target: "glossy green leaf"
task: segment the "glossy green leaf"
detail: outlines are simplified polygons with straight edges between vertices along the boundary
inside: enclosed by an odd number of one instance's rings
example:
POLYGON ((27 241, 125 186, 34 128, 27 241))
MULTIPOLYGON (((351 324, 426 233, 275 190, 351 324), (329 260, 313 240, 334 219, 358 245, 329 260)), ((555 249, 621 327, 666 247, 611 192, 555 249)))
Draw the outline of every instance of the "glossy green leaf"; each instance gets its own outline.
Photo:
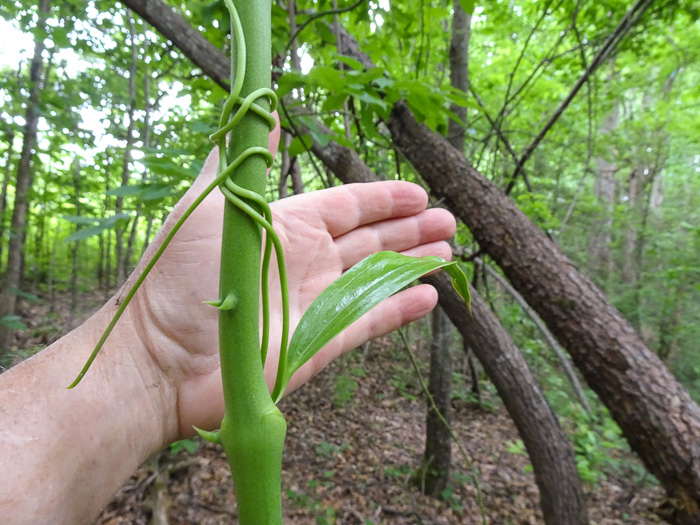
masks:
POLYGON ((427 257, 417 258, 405 256, 394 252, 378 252, 359 262, 324 290, 310 306, 302 317, 289 345, 287 370, 281 391, 274 394, 278 401, 292 374, 335 337, 378 304, 418 278, 432 271, 442 268, 449 272, 457 290, 469 305, 469 291, 466 277, 456 262, 448 262, 438 257, 427 257))

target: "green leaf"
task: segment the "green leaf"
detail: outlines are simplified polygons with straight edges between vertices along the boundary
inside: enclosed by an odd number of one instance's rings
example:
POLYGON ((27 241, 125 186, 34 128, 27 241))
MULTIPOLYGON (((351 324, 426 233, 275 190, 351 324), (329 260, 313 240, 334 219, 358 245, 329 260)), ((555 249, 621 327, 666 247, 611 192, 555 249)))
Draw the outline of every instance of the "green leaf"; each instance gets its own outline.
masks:
POLYGON ((280 99, 285 95, 293 90, 307 85, 308 81, 306 76, 301 73, 293 72, 284 72, 286 73, 279 78, 278 83, 277 94, 280 99))
POLYGON ((93 225, 101 219, 94 217, 75 216, 69 215, 64 215, 63 218, 64 219, 75 224, 82 225, 93 225))
POLYGON ((98 235, 108 229, 113 228, 121 221, 130 221, 131 215, 127 213, 119 213, 107 218, 96 219, 97 225, 80 229, 67 237, 63 242, 72 242, 86 239, 92 236, 98 235))
POLYGON ((344 63, 344 64, 349 66, 353 69, 359 71, 364 71, 365 67, 362 63, 350 57, 341 55, 337 55, 335 58, 339 61, 344 63))
POLYGON ((459 3, 463 10, 468 14, 473 14, 473 13, 475 6, 475 0, 459 0, 459 3))
POLYGON ((416 279, 436 269, 443 268, 448 271, 458 292, 469 303, 468 281, 456 262, 447 262, 438 257, 413 258, 393 252, 378 252, 359 262, 324 290, 309 307, 302 317, 292 337, 289 348, 287 368, 280 392, 274 392, 278 401, 293 373, 297 370, 335 337, 372 308, 416 279))
POLYGON ((24 330, 28 327, 20 320, 20 316, 16 315, 7 315, 0 318, 0 323, 12 330, 24 330))
POLYGON ((40 298, 35 295, 15 287, 10 287, 8 291, 11 293, 23 298, 32 302, 38 302, 40 298))
POLYGON ((306 152, 306 150, 311 148, 312 144, 312 139, 309 134, 305 134, 300 137, 298 136, 293 139, 288 149, 289 155, 292 157, 299 155, 306 152))
POLYGON ((309 81, 316 85, 320 86, 332 92, 336 92, 342 89, 346 83, 343 73, 329 66, 317 66, 311 70, 308 76, 309 81))
POLYGON ((106 193, 106 195, 119 197, 123 197, 137 195, 141 190, 141 185, 125 185, 110 189, 106 193))
POLYGON ((336 40, 336 36, 326 23, 322 22, 317 22, 314 26, 317 33, 325 43, 335 44, 336 40))

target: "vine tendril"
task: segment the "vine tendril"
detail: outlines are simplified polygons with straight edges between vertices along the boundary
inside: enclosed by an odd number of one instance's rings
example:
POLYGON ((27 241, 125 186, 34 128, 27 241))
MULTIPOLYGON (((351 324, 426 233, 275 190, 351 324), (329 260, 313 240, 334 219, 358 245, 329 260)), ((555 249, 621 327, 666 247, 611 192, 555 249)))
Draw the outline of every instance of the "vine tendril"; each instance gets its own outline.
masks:
POLYGON ((227 156, 226 136, 242 119, 248 111, 252 111, 265 120, 271 132, 277 124, 271 112, 276 109, 278 101, 276 94, 270 88, 263 88, 253 91, 246 98, 240 97, 243 84, 246 62, 246 48, 241 22, 232 0, 224 0, 233 20, 234 42, 237 48, 237 57, 234 82, 229 96, 222 111, 218 129, 210 138, 218 145, 219 159, 216 177, 192 203, 174 225, 125 297, 83 368, 68 388, 74 388, 82 380, 128 305, 177 232, 197 207, 218 186, 226 199, 249 216, 266 231, 261 276, 263 323, 260 352, 263 365, 266 359, 270 327, 269 296, 269 269, 272 250, 274 246, 280 279, 283 314, 283 324, 278 367, 274 391, 276 400, 282 386, 286 368, 289 333, 289 302, 286 269, 281 243, 272 226, 272 214, 269 205, 261 195, 241 187, 232 178, 236 168, 252 155, 261 155, 270 169, 274 160, 269 150, 263 147, 250 147, 229 163, 227 156), (269 111, 255 102, 262 97, 267 97, 270 105, 269 111))

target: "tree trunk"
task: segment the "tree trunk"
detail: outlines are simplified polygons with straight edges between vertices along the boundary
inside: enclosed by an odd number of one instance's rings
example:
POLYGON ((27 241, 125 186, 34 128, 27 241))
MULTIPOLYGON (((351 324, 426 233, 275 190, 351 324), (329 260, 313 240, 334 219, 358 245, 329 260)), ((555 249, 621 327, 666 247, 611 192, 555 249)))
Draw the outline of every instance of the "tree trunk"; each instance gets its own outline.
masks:
MULTIPOLYGON (((293 135, 286 131, 282 131, 282 140, 285 147, 282 152, 282 160, 280 172, 280 180, 278 190, 280 200, 288 196, 288 179, 291 179, 293 194, 303 193, 303 184, 301 178, 301 172, 297 157, 290 157, 288 149, 292 142, 293 135)), ((296 6, 294 0, 288 0, 287 5, 290 35, 294 35, 297 31, 296 18, 296 6)), ((290 43, 290 57, 291 67, 293 71, 300 71, 301 67, 296 37, 290 43)))
POLYGON ((428 389, 432 397, 439 414, 435 413, 431 403, 427 402, 426 433, 425 448, 421 466, 418 471, 416 479, 425 494, 435 497, 440 497, 447 486, 451 465, 451 451, 452 439, 448 427, 443 422, 443 418, 449 426, 450 418, 452 389, 451 384, 452 375, 451 336, 451 330, 452 326, 449 319, 439 306, 432 312, 432 337, 430 349, 430 369, 428 389))
MULTIPOLYGON (((44 43, 43 38, 36 36, 34 53, 30 66, 30 81, 31 85, 25 118, 23 143, 17 170, 17 177, 8 251, 7 268, 3 282, 2 291, 2 303, 0 307, 0 317, 15 314, 17 301, 16 289, 20 287, 22 258, 24 247, 26 219, 28 207, 28 194, 32 177, 32 163, 37 142, 37 129, 39 117, 39 98, 42 87, 42 53, 44 49, 44 43)), ((8 350, 12 342, 12 331, 0 322, 0 355, 8 350)), ((44 29, 50 6, 50 0, 40 0, 38 8, 39 17, 37 23, 37 27, 44 29)))
MULTIPOLYGON (((469 48, 471 32, 471 14, 466 13, 462 8, 459 0, 454 0, 450 53, 450 80, 452 86, 466 93, 469 88, 469 74, 468 70, 469 58, 469 48)), ((452 103, 450 109, 463 123, 450 119, 448 125, 448 140, 458 150, 463 151, 466 135, 467 107, 452 103)))
MULTIPOLYGON (((103 289, 105 300, 107 300, 111 297, 112 283, 112 230, 108 229, 101 234, 105 237, 104 260, 104 289, 103 289)), ((110 189, 110 166, 108 166, 106 173, 104 211, 104 216, 107 216, 111 199, 108 193, 110 189)))
MULTIPOLYGON (((451 436, 448 428, 428 404, 425 448, 419 475, 419 480, 425 493, 434 497, 440 497, 448 483, 451 464, 451 436)), ((432 331, 429 390, 440 413, 448 423, 450 418, 452 370, 450 345, 451 341, 450 333, 451 325, 447 316, 439 307, 432 312, 432 331)), ((451 86, 464 92, 468 90, 468 57, 471 16, 464 12, 458 0, 455 0, 452 24, 452 32, 449 56, 451 86)), ((463 151, 465 140, 465 126, 467 114, 467 108, 452 103, 451 109, 462 122, 450 119, 448 126, 448 139, 455 148, 463 151)), ((336 19, 336 31, 337 41, 341 45, 339 25, 336 19)))
POLYGON ((292 192, 295 196, 304 192, 304 186, 301 177, 301 171, 297 156, 291 157, 288 150, 294 136, 289 132, 283 129, 282 137, 284 148, 282 152, 282 160, 280 170, 280 179, 278 187, 278 191, 279 199, 283 199, 289 195, 288 180, 291 180, 292 192))
POLYGON ((2 258, 4 250, 5 232, 5 216, 7 205, 7 194, 11 173, 12 157, 14 153, 13 149, 14 137, 14 132, 8 126, 6 138, 8 145, 3 175, 2 186, 0 193, 0 268, 2 265, 2 258))
MULTIPOLYGON (((136 41, 136 31, 131 11, 127 9, 129 26, 131 57, 129 76, 129 97, 128 124, 121 179, 121 185, 124 186, 128 185, 131 160, 131 151, 133 147, 135 126, 136 92, 135 80, 138 60, 136 41)), ((123 237, 125 232, 125 226, 119 226, 115 229, 116 245, 115 243, 116 255, 116 278, 117 286, 126 281, 127 274, 127 268, 128 264, 124 247, 124 241, 123 237)), ((123 210, 123 198, 118 195, 115 205, 115 213, 120 214, 123 210)))
MULTIPOLYGON (((600 209, 593 226, 591 235, 588 240, 588 273, 594 278, 598 277, 603 283, 609 278, 612 271, 612 260, 610 254, 610 246, 612 238, 613 220, 616 192, 615 175, 617 171, 617 152, 613 147, 603 155, 596 156, 596 179, 594 185, 594 192, 600 209)), ((601 139, 605 142, 607 137, 619 126, 620 112, 619 104, 615 101, 611 112, 605 117, 598 132, 601 139)), ((610 83, 614 81, 612 74, 606 82, 610 83)))
MULTIPOLYGON (((159 105, 160 98, 157 98, 155 103, 151 105, 150 96, 150 74, 147 65, 144 65, 145 70, 143 75, 144 83, 144 101, 145 107, 144 116, 143 139, 143 145, 145 150, 149 149, 151 145, 151 114, 159 105)), ((141 253, 144 254, 150 242, 153 219, 153 210, 148 210, 146 214, 146 229, 141 253)), ((145 185, 149 180, 149 172, 147 168, 143 171, 142 181, 145 185)), ((144 53, 146 53, 150 41, 146 35, 144 53)))
MULTIPOLYGON (((78 302, 78 267, 79 263, 78 256, 78 252, 80 241, 74 241, 71 250, 72 261, 71 270, 71 281, 70 286, 71 296, 70 311, 71 321, 75 318, 78 302)), ((79 160, 75 159, 73 165, 73 182, 74 198, 75 216, 81 217, 80 188, 80 170, 81 168, 79 160)), ((76 224, 75 229, 76 233, 80 228, 80 224, 76 224)))
POLYGON ((657 476, 676 505, 678 523, 700 523, 700 409, 655 354, 648 349, 629 324, 607 300, 600 290, 568 260, 537 226, 532 223, 507 196, 472 167, 468 161, 443 138, 417 122, 404 102, 398 102, 392 112, 389 125, 394 141, 432 189, 435 196, 442 199, 467 225, 483 250, 496 261, 514 286, 538 313, 570 354, 589 384, 608 408, 632 447, 639 455, 651 473, 657 476))

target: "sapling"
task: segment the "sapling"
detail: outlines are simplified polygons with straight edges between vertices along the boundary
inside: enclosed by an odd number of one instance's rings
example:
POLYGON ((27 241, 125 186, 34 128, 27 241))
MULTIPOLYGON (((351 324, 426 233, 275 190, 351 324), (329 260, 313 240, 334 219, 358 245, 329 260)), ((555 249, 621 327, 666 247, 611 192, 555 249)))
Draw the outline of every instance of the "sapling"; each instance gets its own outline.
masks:
POLYGON ((127 294, 92 354, 71 387, 79 383, 137 290, 184 222, 211 191, 218 187, 225 197, 218 299, 207 303, 219 309, 220 360, 226 413, 217 432, 196 429, 205 439, 222 445, 230 465, 237 499, 239 520, 242 525, 282 524, 281 489, 281 462, 287 423, 277 406, 293 374, 336 336, 383 300, 426 273, 442 268, 449 272, 457 289, 468 303, 469 299, 467 280, 457 265, 435 257, 410 258, 393 252, 378 252, 355 265, 319 295, 304 313, 290 341, 287 281, 282 246, 273 228, 270 208, 264 198, 266 172, 274 160, 267 147, 269 133, 276 124, 272 115, 277 103, 276 96, 270 88, 271 0, 224 0, 231 16, 232 71, 230 95, 223 107, 218 131, 211 136, 220 151, 216 178, 193 202, 174 226, 127 294), (281 339, 275 384, 271 394, 265 381, 264 368, 269 342, 270 325, 268 277, 273 248, 279 273, 283 314, 281 339))

